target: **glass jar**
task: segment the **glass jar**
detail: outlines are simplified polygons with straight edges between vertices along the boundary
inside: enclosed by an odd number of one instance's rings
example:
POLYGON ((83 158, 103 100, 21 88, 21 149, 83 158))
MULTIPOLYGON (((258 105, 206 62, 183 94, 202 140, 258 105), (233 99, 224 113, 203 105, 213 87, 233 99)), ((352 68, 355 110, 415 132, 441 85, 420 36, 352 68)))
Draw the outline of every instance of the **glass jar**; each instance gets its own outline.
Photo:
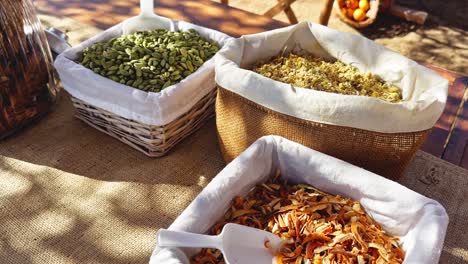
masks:
POLYGON ((0 9, 0 130, 0 140, 43 116, 49 111, 56 101, 58 88, 55 78, 50 50, 43 30, 31 0, 1 0, 0 9))

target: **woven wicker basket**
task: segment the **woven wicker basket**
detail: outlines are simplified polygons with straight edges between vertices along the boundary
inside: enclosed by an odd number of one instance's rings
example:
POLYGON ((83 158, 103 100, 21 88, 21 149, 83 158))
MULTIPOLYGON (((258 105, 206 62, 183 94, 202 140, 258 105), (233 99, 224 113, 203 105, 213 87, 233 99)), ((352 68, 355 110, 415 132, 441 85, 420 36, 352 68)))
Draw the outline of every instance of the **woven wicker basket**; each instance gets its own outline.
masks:
POLYGON ((366 14, 367 14, 367 18, 364 20, 359 22, 351 19, 346 16, 346 15, 342 13, 338 4, 338 1, 335 1, 334 6, 334 10, 337 15, 342 21, 355 28, 363 28, 368 26, 372 24, 375 20, 378 14, 380 1, 378 0, 370 0, 369 3, 370 8, 369 9, 366 14))
POLYGON ((230 162, 256 140, 264 135, 278 135, 319 151, 346 161, 391 179, 396 179, 402 176, 407 166, 420 146, 424 142, 429 130, 407 133, 381 133, 348 127, 343 127, 304 120, 273 111, 226 89, 218 87, 218 95, 216 101, 216 120, 221 150, 226 161, 230 162))
POLYGON ((163 126, 157 126, 145 124, 125 118, 89 104, 79 99, 72 96, 72 101, 76 111, 75 116, 95 128, 119 140, 151 157, 159 157, 165 154, 180 141, 198 129, 208 120, 214 116, 214 105, 216 97, 216 89, 213 90, 197 102, 188 112, 169 123, 163 126))

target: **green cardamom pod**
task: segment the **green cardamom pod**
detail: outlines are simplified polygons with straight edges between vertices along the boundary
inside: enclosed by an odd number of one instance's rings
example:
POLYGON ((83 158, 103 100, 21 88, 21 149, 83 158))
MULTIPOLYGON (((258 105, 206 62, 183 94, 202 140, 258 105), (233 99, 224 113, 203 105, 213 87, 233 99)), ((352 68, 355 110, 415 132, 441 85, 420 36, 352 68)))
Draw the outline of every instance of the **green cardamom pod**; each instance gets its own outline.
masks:
POLYGON ((78 62, 83 66, 92 70, 96 73, 115 81, 132 87, 146 91, 158 92, 178 82, 198 69, 204 62, 212 57, 220 49, 217 45, 208 41, 193 29, 186 31, 171 32, 164 29, 156 29, 147 31, 138 32, 114 38, 102 43, 96 43, 84 49, 78 62))

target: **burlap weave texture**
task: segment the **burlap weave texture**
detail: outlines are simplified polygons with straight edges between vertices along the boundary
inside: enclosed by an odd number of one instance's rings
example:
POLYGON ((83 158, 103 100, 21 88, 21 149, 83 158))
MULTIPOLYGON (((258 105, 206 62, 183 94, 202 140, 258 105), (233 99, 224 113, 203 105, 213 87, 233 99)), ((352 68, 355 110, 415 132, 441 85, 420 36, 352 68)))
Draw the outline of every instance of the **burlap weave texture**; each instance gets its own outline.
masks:
MULTIPOLYGON (((183 141, 164 157, 156 159, 150 158, 115 139, 98 131, 73 117, 73 107, 68 96, 62 96, 57 109, 36 125, 0 143, 0 263, 22 264, 27 263, 39 264, 48 263, 123 263, 147 263, 155 244, 155 234, 159 228, 167 228, 182 211, 225 165, 218 149, 214 120, 183 141)), ((468 171, 423 152, 419 151, 405 174, 398 182, 424 195, 440 202, 446 209, 450 219, 447 235, 440 263, 461 264, 468 262, 468 171)))
MULTIPOLYGON (((55 110, 39 123, 6 140, 0 142, 0 263, 22 264, 65 263, 90 263, 134 264, 147 263, 155 244, 155 234, 158 229, 168 227, 189 203, 225 165, 219 152, 216 137, 216 128, 213 120, 178 145, 166 156, 158 159, 150 158, 73 117, 73 108, 68 96, 63 96, 55 110)), ((438 201, 447 209, 450 219, 447 235, 440 263, 461 264, 468 263, 468 171, 419 150, 405 174, 398 182, 409 188, 438 201)), ((47 26, 67 25, 70 32, 72 45, 78 43, 77 38, 86 39, 99 31, 70 19, 46 16, 54 21, 47 26)))
POLYGON ((420 146, 424 142, 429 130, 407 133, 382 133, 347 127, 337 126, 308 121, 293 117, 271 110, 228 90, 218 86, 218 95, 216 103, 216 120, 221 150, 226 161, 231 161, 256 140, 264 135, 278 135, 351 163, 392 179, 397 179, 401 177, 409 163, 420 146))

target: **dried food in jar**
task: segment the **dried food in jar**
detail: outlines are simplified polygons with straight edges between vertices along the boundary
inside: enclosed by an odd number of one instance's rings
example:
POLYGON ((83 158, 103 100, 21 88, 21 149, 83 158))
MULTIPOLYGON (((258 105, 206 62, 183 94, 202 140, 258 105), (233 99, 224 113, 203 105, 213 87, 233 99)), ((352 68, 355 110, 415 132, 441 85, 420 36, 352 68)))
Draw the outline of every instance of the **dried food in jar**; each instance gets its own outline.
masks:
POLYGON ((57 99, 58 88, 52 64, 52 59, 46 38, 32 1, 28 0, 19 1, 15 0, 2 0, 0 7, 0 139, 4 138, 44 116, 51 110, 57 99))

